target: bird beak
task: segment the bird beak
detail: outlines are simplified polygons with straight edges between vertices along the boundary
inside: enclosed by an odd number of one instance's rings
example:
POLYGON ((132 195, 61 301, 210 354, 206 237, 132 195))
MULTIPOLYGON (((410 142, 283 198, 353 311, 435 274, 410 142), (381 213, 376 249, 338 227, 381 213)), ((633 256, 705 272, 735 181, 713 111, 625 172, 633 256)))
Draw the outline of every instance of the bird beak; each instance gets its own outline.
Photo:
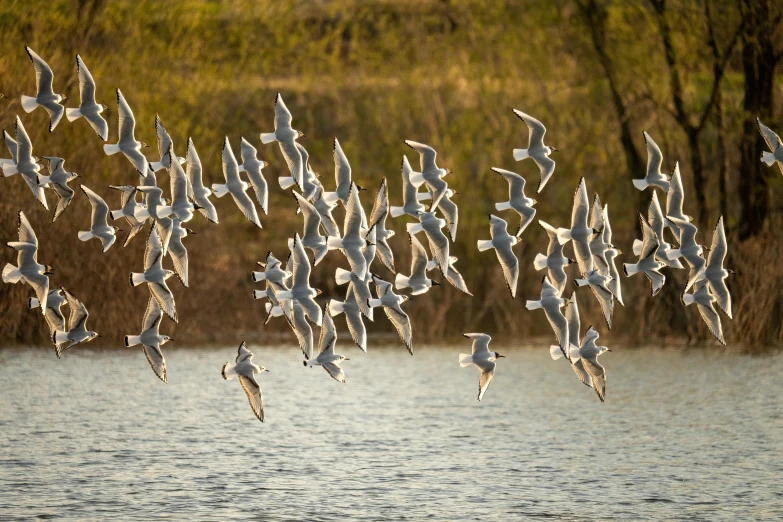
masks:
POLYGON ((349 358, 345 358, 344 360, 349 361, 350 359, 349 358))
POLYGON ((66 96, 62 98, 61 102, 63 102, 67 101, 69 97, 67 96, 66 96))
POLYGON ((433 280, 432 283, 432 285, 437 286, 441 286, 441 283, 437 281, 433 280))
POLYGON ((559 150, 554 147, 552 147, 550 146, 551 151, 554 152, 559 152, 559 150))
POLYGON ((460 192, 455 191, 453 191, 453 195, 456 195, 460 192))
POLYGON ((266 372, 269 372, 269 370, 267 369, 263 370, 266 372))
POLYGON ((623 255, 623 252, 621 250, 617 249, 618 256, 619 255, 623 255))
POLYGON ((187 233, 192 235, 196 235, 196 232, 190 229, 186 229, 187 233))
POLYGON ((171 342, 172 342, 176 341, 172 338, 169 338, 170 343, 171 342))
POLYGON ((497 358, 505 358, 505 356, 501 354, 497 354, 497 358))

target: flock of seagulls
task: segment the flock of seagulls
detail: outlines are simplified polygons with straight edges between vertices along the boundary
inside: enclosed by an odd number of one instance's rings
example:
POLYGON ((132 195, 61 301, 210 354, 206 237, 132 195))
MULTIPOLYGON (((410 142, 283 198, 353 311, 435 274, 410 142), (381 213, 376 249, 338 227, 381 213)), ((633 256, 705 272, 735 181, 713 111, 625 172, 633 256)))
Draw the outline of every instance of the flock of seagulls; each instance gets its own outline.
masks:
MULTIPOLYGON (((445 282, 472 296, 450 252, 458 231, 458 209, 446 179, 451 170, 437 166, 437 151, 424 143, 405 141, 419 156, 419 171, 414 171, 404 153, 401 164, 402 206, 391 206, 385 178, 381 181, 368 218, 360 197, 366 189, 353 182, 350 163, 338 140, 334 138, 335 185, 330 192, 311 168, 307 150, 297 141, 304 133, 292 127, 293 117, 278 93, 274 106, 274 131, 260 134, 261 144, 277 143, 289 170, 277 179, 281 189, 292 193, 304 230, 288 240, 288 252, 279 259, 271 251, 250 276, 265 287, 253 291, 253 298, 266 300, 267 321, 283 317, 296 335, 306 367, 321 366, 335 380, 345 384, 344 355, 335 354, 338 332, 333 318, 343 314, 352 342, 365 353, 368 348, 364 320, 375 321, 374 310, 381 307, 408 351, 413 355, 413 333, 405 305, 410 295, 418 296, 445 282), (316 299, 322 292, 310 284, 311 270, 333 251, 341 252, 349 268, 337 268, 335 282, 346 287, 344 300, 330 299, 322 308, 316 299), (388 219, 415 218, 405 225, 412 254, 409 275, 396 271, 388 219), (373 268, 373 262, 395 275, 393 281, 383 280, 373 268), (345 213, 341 228, 332 212, 340 205, 345 213), (439 282, 431 274, 437 269, 443 276, 439 282), (321 329, 317 346, 313 326, 321 329)), ((188 253, 183 240, 194 231, 185 226, 198 214, 214 225, 220 221, 210 197, 230 195, 247 220, 262 229, 258 210, 268 216, 270 188, 262 172, 267 165, 252 142, 241 137, 239 163, 226 136, 221 153, 225 183, 205 187, 201 162, 192 139, 188 139, 184 157, 177 156, 172 139, 156 115, 157 156, 153 162, 141 151, 149 146, 135 138, 136 121, 128 101, 117 88, 118 141, 103 144, 107 156, 121 152, 136 171, 135 183, 109 186, 120 193, 120 208, 112 211, 99 193, 83 184, 81 188, 92 208, 89 230, 76 233, 81 241, 99 240, 102 253, 112 248, 121 229, 109 223, 122 219, 129 227, 124 247, 149 223, 141 271, 129 274, 131 286, 147 285, 150 295, 139 334, 124 336, 125 346, 141 346, 154 374, 167 383, 166 361, 161 347, 172 338, 160 332, 164 316, 177 323, 175 296, 167 281, 175 275, 183 287, 188 287, 188 253), (161 170, 168 170, 170 190, 165 197, 156 177, 161 170), (164 267, 167 256, 173 269, 164 267)), ((575 290, 565 299, 569 266, 578 264, 578 277, 572 277, 576 288, 589 287, 599 304, 607 326, 611 330, 615 300, 624 305, 616 257, 623 253, 613 245, 608 209, 596 195, 591 205, 584 177, 576 188, 570 226, 558 228, 539 220, 549 239, 546 252, 535 255, 534 269, 544 271, 540 299, 525 302, 529 310, 543 309, 558 342, 549 349, 553 359, 565 358, 583 384, 594 389, 602 402, 606 393, 606 371, 596 359, 609 349, 596 344, 599 334, 592 325, 582 334, 575 290), (569 243, 573 254, 565 254, 569 243)), ((639 213, 642 239, 633 244, 639 261, 622 265, 627 278, 641 271, 649 280, 653 297, 666 283, 665 270, 690 269, 681 299, 684 306, 695 304, 714 336, 725 344, 716 306, 731 319, 731 298, 724 280, 733 272, 723 267, 727 246, 722 217, 718 220, 706 260, 691 218, 683 212, 684 192, 677 163, 670 177, 662 173, 663 154, 650 136, 644 132, 649 157, 645 176, 632 182, 640 190, 653 190, 647 217, 639 213), (667 196, 665 213, 658 200, 657 189, 667 196)), ((53 268, 37 261, 38 240, 25 214, 18 212, 18 240, 7 243, 18 252, 17 267, 7 263, 1 274, 4 283, 28 283, 36 295, 27 302, 30 309, 41 309, 59 358, 66 349, 99 337, 87 328, 88 311, 84 304, 65 288, 49 289, 53 268), (60 309, 66 303, 71 312, 67 322, 60 309)), ((12 158, 0 160, 4 176, 21 175, 39 203, 49 210, 44 188, 52 189, 58 200, 53 222, 67 209, 76 192, 68 184, 79 176, 66 170, 64 158, 33 155, 33 146, 21 120, 17 115, 14 138, 4 130, 3 139, 12 158)), ((76 57, 81 102, 78 108, 64 108, 65 96, 54 93, 54 75, 47 63, 27 47, 36 75, 36 96, 22 96, 22 108, 28 113, 42 106, 50 115, 50 132, 57 127, 64 113, 71 123, 83 117, 105 143, 109 140, 109 125, 101 114, 109 108, 95 100, 95 81, 80 56, 76 57)), ((509 170, 493 168, 509 185, 509 199, 494 206, 498 214, 512 209, 520 221, 509 233, 508 220, 490 213, 490 239, 478 241, 478 251, 494 250, 512 297, 516 297, 520 265, 514 249, 535 217, 537 201, 525 195, 526 178, 509 170)), ((527 149, 513 149, 514 160, 533 159, 541 174, 536 193, 540 194, 555 172, 555 162, 549 156, 558 149, 544 144, 546 129, 540 121, 520 111, 513 112, 530 129, 527 149)), ((235 361, 222 367, 223 379, 238 378, 257 419, 264 421, 263 397, 256 375, 268 370, 253 363, 253 354, 242 341, 235 361)), ((471 332, 472 354, 459 354, 460 366, 475 365, 480 372, 478 401, 485 395, 502 354, 489 350, 490 335, 471 332)), ((759 122, 759 127, 771 149, 760 158, 769 166, 777 162, 783 173, 783 145, 776 134, 759 122)))

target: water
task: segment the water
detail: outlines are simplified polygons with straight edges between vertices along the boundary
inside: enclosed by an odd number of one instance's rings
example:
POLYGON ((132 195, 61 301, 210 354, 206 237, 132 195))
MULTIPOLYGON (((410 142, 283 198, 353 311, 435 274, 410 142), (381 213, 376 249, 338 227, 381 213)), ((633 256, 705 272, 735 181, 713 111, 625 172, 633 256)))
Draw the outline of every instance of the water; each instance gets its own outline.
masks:
POLYGON ((493 348, 506 354, 482 403, 476 401, 478 371, 459 367, 456 355, 470 347, 420 348, 412 358, 401 345, 372 349, 368 356, 342 343, 348 384, 340 385, 319 368, 303 369, 299 349, 251 347, 258 361, 272 371, 260 376, 266 404, 266 424, 257 422, 237 381, 222 381, 219 367, 236 355, 235 347, 166 350, 170 384, 165 386, 154 376, 140 350, 75 348, 58 361, 51 350, 0 350, 0 519, 63 518, 71 519, 280 520, 519 520, 543 517, 555 520, 766 520, 783 518, 783 355, 753 357, 709 350, 634 350, 618 348, 601 358, 608 370, 607 403, 600 405, 593 391, 581 385, 563 361, 551 362, 546 349, 516 349, 498 344, 493 348))

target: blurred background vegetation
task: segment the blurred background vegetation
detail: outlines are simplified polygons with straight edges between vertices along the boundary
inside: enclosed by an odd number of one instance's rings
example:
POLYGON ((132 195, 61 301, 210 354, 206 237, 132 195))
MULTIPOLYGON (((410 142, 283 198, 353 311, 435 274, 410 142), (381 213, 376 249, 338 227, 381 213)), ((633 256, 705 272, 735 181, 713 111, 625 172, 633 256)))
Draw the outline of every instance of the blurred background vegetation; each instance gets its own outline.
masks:
MULTIPOLYGON (((20 114, 38 155, 63 156, 82 181, 119 209, 119 196, 108 184, 135 184, 138 176, 124 157, 103 155, 100 141, 84 121, 64 122, 50 135, 44 110, 24 115, 18 96, 34 93, 35 75, 23 47, 29 45, 53 66, 56 91, 70 95, 69 107, 79 103, 75 55, 80 54, 96 79, 98 103, 109 104, 110 140, 116 140, 116 90, 119 86, 137 116, 137 138, 155 146, 154 115, 159 114, 181 156, 191 135, 205 166, 205 184, 221 181, 220 148, 227 134, 237 154, 242 135, 258 146, 272 193, 262 232, 246 222, 228 197, 217 202, 221 225, 213 226, 197 215, 189 225, 198 233, 185 241, 190 253, 190 289, 170 279, 180 318, 178 326, 166 320, 162 329, 182 344, 291 335, 282 318, 263 327, 263 301, 252 301, 249 273, 269 249, 285 260, 285 240, 301 227, 291 196, 278 188, 276 177, 287 172, 277 145, 261 146, 257 134, 272 130, 274 93, 281 91, 327 190, 333 188, 332 139, 338 137, 352 165, 355 181, 371 190, 361 196, 369 213, 374 190, 386 176, 393 205, 401 202, 399 166, 404 153, 415 167, 419 161, 402 140, 413 139, 436 147, 440 164, 455 171, 448 179, 460 209, 459 232, 453 250, 474 299, 444 285, 408 302, 416 342, 483 329, 498 338, 520 341, 552 333, 542 314, 524 310, 524 299, 539 296, 541 275, 532 269, 533 256, 546 249, 546 235, 531 224, 517 253, 523 267, 516 301, 510 298, 494 253, 478 253, 475 240, 489 237, 487 215, 507 194, 507 184, 489 169, 494 166, 515 170, 536 186, 539 172, 532 162, 514 163, 511 148, 527 145, 527 129, 510 111, 514 107, 538 117, 548 128, 547 141, 559 149, 556 173, 539 198, 537 217, 559 227, 569 221, 574 190, 580 177, 608 203, 616 245, 627 253, 617 261, 628 261, 638 230, 637 212, 646 212, 651 192, 639 193, 629 180, 643 175, 646 159, 642 130, 648 131, 663 149, 665 170, 679 161, 686 192, 686 212, 694 217, 700 229, 697 239, 708 248, 717 218, 724 214, 730 246, 726 265, 740 272, 728 280, 734 301, 734 321, 722 317, 728 343, 755 348, 783 340, 783 176, 758 161, 763 145, 754 118, 782 133, 781 70, 783 4, 770 0, 642 0, 468 1, 342 0, 301 2, 262 0, 119 0, 4 1, 0 6, 0 91, 10 98, 0 101, 0 125, 11 132, 15 115, 20 114)), ((84 300, 105 345, 121 344, 122 335, 138 331, 148 297, 146 289, 128 287, 128 273, 142 266, 144 237, 101 255, 98 242, 80 243, 75 233, 88 227, 90 206, 78 189, 71 207, 54 224, 18 176, 0 181, 0 227, 3 242, 15 239, 17 210, 25 210, 40 238, 39 260, 56 268, 53 284, 63 285, 84 300)), ((643 276, 622 279, 626 308, 617 306, 611 340, 675 342, 712 339, 695 308, 679 304, 686 273, 667 272, 667 286, 653 299, 643 276)), ((5 343, 46 344, 47 329, 40 315, 26 309, 27 286, 0 285, 0 339, 5 343)), ((333 285, 334 270, 346 260, 333 253, 313 271, 313 285, 341 300, 345 288, 333 285)), ((398 269, 409 271, 409 248, 402 218, 388 222, 399 234, 391 240, 398 269)), ((606 330, 592 295, 580 290, 583 322, 606 330)), ((376 333, 393 331, 383 316, 369 328, 376 333)), ((394 277, 378 263, 373 269, 386 280, 394 277)), ((16 262, 8 248, 1 262, 16 262)), ((504 216, 515 228, 517 215, 504 216)))

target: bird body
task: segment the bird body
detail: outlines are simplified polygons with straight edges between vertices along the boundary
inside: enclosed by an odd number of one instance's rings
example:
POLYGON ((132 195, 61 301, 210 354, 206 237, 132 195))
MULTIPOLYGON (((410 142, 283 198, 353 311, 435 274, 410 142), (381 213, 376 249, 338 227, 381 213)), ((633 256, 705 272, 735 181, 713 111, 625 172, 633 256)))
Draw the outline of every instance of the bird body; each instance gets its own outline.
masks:
POLYGON ((505 356, 497 352, 490 351, 488 346, 491 339, 489 335, 481 333, 467 333, 463 335, 472 340, 472 354, 459 354, 459 362, 462 368, 472 364, 477 367, 480 372, 479 386, 477 398, 480 402, 493 378, 496 367, 496 361, 505 356))
POLYGON ((116 233, 119 229, 108 224, 108 216, 109 210, 108 206, 102 198, 88 187, 82 183, 81 189, 87 197, 92 207, 90 231, 78 231, 78 238, 82 241, 87 241, 93 238, 98 238, 102 244, 102 252, 106 252, 114 243, 116 239, 116 233))

